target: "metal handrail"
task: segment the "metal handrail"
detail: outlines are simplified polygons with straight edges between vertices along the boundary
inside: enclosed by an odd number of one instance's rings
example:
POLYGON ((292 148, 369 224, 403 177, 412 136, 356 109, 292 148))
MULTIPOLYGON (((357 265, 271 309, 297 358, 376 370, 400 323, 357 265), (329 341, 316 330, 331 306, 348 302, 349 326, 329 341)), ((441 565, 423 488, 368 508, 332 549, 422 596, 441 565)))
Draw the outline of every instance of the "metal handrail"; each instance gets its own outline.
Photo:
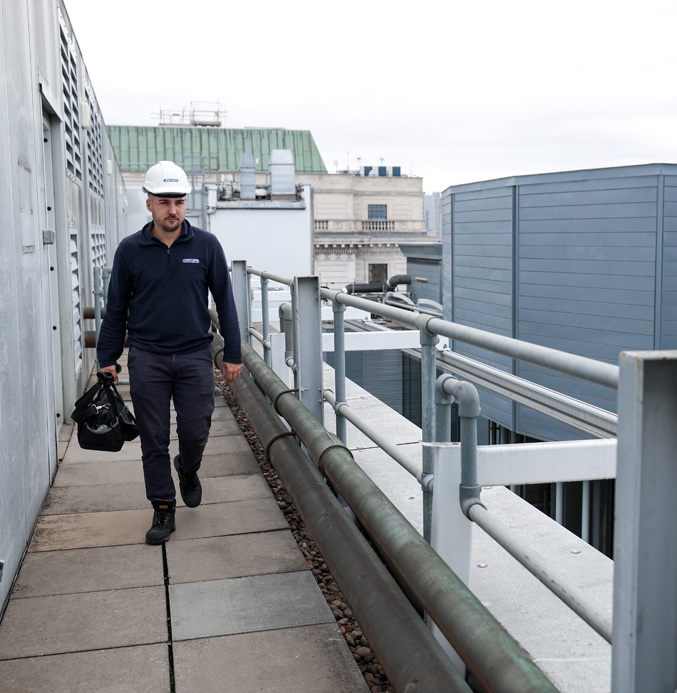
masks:
MULTIPOLYGON (((618 389, 619 366, 512 338, 499 335, 426 315, 413 315, 410 311, 327 289, 320 289, 321 298, 340 304, 353 307, 394 320, 410 327, 424 330, 431 334, 446 337, 479 347, 612 389, 618 389)), ((246 272, 291 286, 294 279, 248 267, 246 272)))
MULTIPOLYGON (((320 289, 321 296, 333 302, 336 317, 342 318, 341 312, 345 306, 355 307, 418 329, 421 335, 423 370, 434 369, 437 335, 459 340, 613 389, 618 388, 618 366, 501 336, 391 306, 326 289, 320 289)), ((615 415, 512 375, 451 353, 448 357, 450 369, 459 371, 466 377, 527 405, 568 422, 598 437, 614 437, 617 421, 615 415)), ((528 546, 488 513, 479 500, 480 491, 474 470, 475 487, 461 486, 461 504, 467 517, 476 523, 604 638, 611 643, 611 619, 577 587, 557 574, 528 546)), ((429 450, 424 448, 422 465, 404 457, 395 445, 358 417, 344 401, 344 392, 339 398, 325 388, 323 398, 331 404, 339 419, 347 419, 366 435, 421 483, 424 494, 424 533, 427 538, 425 517, 431 513, 433 478, 429 450)), ((460 420, 465 428, 462 438, 462 456, 472 458, 471 464, 463 463, 464 475, 471 469, 476 470, 476 417, 480 415, 478 406, 470 430, 468 418, 460 420)), ((251 274, 291 285, 293 280, 266 272, 251 270, 251 274)), ((249 332, 266 345, 267 325, 262 335, 251 328, 249 332)), ((429 424, 423 440, 433 440, 429 424)), ((337 348, 343 350, 343 335, 337 340, 337 348)), ((343 330, 343 320, 339 319, 338 329, 343 330)))

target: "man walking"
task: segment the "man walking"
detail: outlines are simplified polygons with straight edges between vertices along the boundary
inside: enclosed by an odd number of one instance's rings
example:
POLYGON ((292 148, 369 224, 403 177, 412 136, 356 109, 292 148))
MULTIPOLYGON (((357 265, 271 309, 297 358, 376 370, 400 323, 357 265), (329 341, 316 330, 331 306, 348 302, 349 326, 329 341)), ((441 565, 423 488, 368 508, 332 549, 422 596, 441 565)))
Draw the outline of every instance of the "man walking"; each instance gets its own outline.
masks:
POLYGON ((230 384, 242 371, 239 328, 225 256, 221 245, 213 235, 185 221, 186 196, 191 190, 185 172, 173 162, 161 161, 147 171, 143 188, 152 220, 136 233, 122 240, 115 254, 104 317, 97 346, 99 369, 112 373, 116 381, 126 332, 129 346, 128 363, 131 396, 140 436, 146 493, 154 508, 153 522, 145 537, 148 544, 164 544, 175 529, 175 488, 171 473, 169 450, 171 398, 176 412, 179 452, 173 462, 178 475, 182 499, 189 508, 201 503, 202 491, 197 473, 208 438, 214 406, 214 379, 210 343, 209 291, 214 298, 224 342, 222 376, 230 384))

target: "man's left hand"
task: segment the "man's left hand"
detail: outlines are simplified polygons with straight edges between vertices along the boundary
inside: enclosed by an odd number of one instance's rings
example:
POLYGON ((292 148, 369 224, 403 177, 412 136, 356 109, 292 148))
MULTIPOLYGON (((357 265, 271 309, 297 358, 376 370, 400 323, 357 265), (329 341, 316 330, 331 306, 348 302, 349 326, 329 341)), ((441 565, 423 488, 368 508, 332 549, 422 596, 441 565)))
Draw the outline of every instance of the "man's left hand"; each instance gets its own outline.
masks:
POLYGON ((230 383, 239 377, 242 371, 242 364, 238 364, 228 363, 224 361, 222 363, 222 367, 221 371, 223 377, 228 385, 230 383))

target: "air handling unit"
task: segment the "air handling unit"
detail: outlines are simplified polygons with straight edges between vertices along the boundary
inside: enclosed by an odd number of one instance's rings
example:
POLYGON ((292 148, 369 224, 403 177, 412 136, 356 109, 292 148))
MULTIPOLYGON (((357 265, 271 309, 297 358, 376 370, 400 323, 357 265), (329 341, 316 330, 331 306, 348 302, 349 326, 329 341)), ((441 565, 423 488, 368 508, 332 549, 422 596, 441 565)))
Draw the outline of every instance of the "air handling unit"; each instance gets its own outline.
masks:
POLYGON ((270 155, 270 163, 269 167, 270 173, 271 195, 295 195, 296 191, 295 178, 295 169, 294 156, 292 150, 280 149, 273 149, 270 155))

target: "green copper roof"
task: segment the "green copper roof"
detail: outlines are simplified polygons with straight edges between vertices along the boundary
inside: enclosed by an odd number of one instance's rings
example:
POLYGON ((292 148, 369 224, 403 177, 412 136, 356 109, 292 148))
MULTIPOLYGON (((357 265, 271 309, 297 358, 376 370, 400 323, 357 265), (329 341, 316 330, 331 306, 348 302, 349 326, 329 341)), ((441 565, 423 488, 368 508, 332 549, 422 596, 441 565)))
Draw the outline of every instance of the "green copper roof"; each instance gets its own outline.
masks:
POLYGON ((243 152, 251 152, 256 162, 256 170, 268 171, 270 152, 275 149, 293 150, 296 171, 307 173, 327 173, 326 168, 310 131, 278 129, 233 129, 202 127, 172 127, 106 126, 120 167, 124 171, 145 170, 151 165, 161 160, 170 160, 190 171, 194 166, 201 170, 200 157, 206 157, 204 164, 207 170, 237 170, 240 166, 240 159, 243 152))

